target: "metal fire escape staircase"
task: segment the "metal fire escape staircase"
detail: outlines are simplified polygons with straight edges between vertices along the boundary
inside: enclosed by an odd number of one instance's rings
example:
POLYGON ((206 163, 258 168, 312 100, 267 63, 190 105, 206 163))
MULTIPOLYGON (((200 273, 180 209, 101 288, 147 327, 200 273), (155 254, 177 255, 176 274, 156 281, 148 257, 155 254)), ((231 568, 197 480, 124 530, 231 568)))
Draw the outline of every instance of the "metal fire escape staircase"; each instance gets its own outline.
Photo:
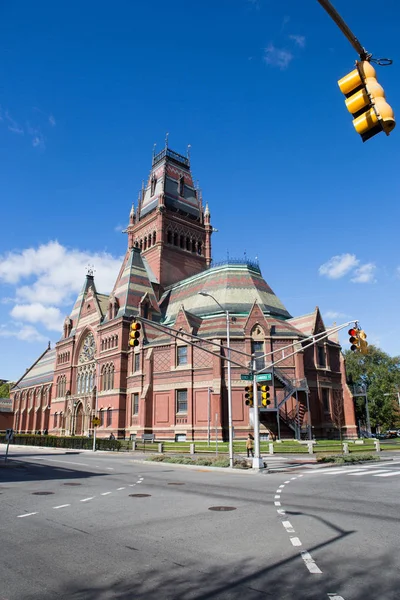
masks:
POLYGON ((300 437, 302 429, 305 414, 307 413, 307 408, 304 403, 299 400, 298 393, 301 392, 308 394, 309 390, 306 378, 296 379, 290 379, 280 368, 274 368, 274 384, 277 389, 283 389, 284 391, 283 398, 276 404, 276 409, 279 413, 280 419, 293 431, 300 437), (288 412, 286 408, 286 404, 292 397, 296 397, 296 406, 288 412))

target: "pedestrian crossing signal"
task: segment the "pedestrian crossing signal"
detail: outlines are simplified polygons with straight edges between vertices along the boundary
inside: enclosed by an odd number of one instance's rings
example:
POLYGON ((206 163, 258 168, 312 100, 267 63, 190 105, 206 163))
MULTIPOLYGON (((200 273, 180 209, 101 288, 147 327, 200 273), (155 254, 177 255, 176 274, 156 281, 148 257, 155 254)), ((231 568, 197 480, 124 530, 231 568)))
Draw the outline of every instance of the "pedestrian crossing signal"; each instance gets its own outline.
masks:
POLYGON ((138 346, 139 344, 141 325, 137 321, 133 321, 130 326, 129 342, 129 346, 134 347, 138 346))
POLYGON ((245 389, 245 399, 246 397, 245 404, 248 406, 253 407, 254 403, 253 390, 252 386, 246 386, 245 389))
POLYGON ((270 405, 270 395, 269 391, 270 389, 268 385, 262 385, 261 388, 261 402, 262 406, 266 407, 266 406, 270 405))

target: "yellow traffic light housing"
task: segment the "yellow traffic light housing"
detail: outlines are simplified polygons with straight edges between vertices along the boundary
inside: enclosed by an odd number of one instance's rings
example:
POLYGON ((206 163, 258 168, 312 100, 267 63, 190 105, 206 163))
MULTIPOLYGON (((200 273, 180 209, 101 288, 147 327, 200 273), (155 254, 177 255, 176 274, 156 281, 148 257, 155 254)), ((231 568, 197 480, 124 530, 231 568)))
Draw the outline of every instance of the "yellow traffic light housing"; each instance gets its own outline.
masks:
POLYGON ((357 132, 361 137, 364 142, 382 131, 389 135, 394 128, 396 124, 393 110, 390 105, 386 102, 385 93, 383 89, 376 79, 376 72, 368 60, 356 61, 356 69, 338 81, 339 88, 346 97, 345 103, 348 110, 354 117, 353 124, 357 132))
POLYGON ((141 325, 137 321, 133 321, 130 326, 129 342, 129 346, 134 347, 138 346, 139 344, 141 325))
POLYGON ((271 403, 270 399, 270 395, 269 391, 270 389, 268 385, 262 385, 261 388, 261 402, 262 406, 266 407, 267 406, 271 403))
POLYGON ((361 354, 365 355, 366 354, 368 353, 368 343, 366 340, 367 336, 365 332, 362 330, 359 331, 360 350, 361 354))
POLYGON ((253 389, 252 386, 246 386, 245 389, 245 399, 246 397, 245 404, 248 406, 253 407, 254 401, 253 393, 253 389))

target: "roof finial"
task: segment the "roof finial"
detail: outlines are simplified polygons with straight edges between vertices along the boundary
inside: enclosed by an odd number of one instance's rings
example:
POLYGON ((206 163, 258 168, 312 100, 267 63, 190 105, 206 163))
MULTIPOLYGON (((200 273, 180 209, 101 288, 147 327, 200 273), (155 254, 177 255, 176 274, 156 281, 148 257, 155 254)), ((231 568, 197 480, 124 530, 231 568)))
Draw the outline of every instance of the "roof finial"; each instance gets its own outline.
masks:
POLYGON ((52 349, 51 348, 51 341, 48 341, 48 350, 52 349))
POLYGON ((94 265, 87 265, 86 270, 87 277, 93 277, 95 272, 94 265))
POLYGON ((190 162, 190 154, 191 144, 188 144, 187 147, 187 157, 190 162))
POLYGON ((154 143, 153 146, 153 152, 152 156, 154 160, 155 155, 156 143, 154 143))
POLYGON ((169 134, 167 131, 165 139, 165 147, 167 150, 168 146, 168 140, 169 134))
POLYGON ((135 214, 135 209, 134 204, 132 201, 132 205, 129 217, 130 217, 131 221, 134 218, 135 214))
POLYGON ((205 216, 209 216, 210 214, 208 203, 209 202, 206 202, 205 211, 204 209, 204 214, 205 216))

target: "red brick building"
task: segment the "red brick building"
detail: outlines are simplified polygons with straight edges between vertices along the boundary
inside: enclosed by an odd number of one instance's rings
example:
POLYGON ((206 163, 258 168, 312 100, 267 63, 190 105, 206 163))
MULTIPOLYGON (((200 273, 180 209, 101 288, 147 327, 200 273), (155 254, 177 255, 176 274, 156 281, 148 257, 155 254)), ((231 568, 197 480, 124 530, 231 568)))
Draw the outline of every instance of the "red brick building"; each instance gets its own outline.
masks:
POLYGON ((256 353, 259 368, 266 364, 260 355, 271 353, 267 363, 283 358, 275 370, 271 406, 260 412, 261 434, 269 429, 286 437, 305 436, 311 431, 317 437, 334 437, 337 432, 332 421, 333 407, 343 407, 345 436, 356 436, 353 400, 345 383, 343 362, 337 338, 328 338, 310 348, 303 349, 305 338, 326 330, 318 308, 308 315, 293 318, 263 278, 258 264, 246 260, 214 264, 211 255, 212 224, 208 205, 203 206, 201 195, 193 182, 189 159, 166 148, 152 158, 152 169, 146 186, 142 189, 136 210, 132 207, 127 228, 128 248, 111 294, 98 293, 92 272, 88 274, 70 315, 65 318, 62 337, 53 350, 49 347, 13 388, 14 429, 25 432, 46 430, 57 435, 91 434, 94 414, 100 417, 99 436, 109 436, 111 432, 126 438, 152 432, 157 439, 206 439, 210 423, 220 438, 227 439, 228 423, 227 407, 226 310, 230 314, 231 354, 234 363, 231 370, 232 414, 236 439, 244 437, 251 428, 249 410, 244 401, 245 382, 239 376, 248 369, 250 353, 256 353), (130 324, 135 315, 164 326, 161 330, 147 323, 142 327, 140 345, 133 350, 128 344, 130 324), (299 352, 293 356, 287 346, 295 342, 299 352), (186 333, 198 337, 193 345, 186 333))

